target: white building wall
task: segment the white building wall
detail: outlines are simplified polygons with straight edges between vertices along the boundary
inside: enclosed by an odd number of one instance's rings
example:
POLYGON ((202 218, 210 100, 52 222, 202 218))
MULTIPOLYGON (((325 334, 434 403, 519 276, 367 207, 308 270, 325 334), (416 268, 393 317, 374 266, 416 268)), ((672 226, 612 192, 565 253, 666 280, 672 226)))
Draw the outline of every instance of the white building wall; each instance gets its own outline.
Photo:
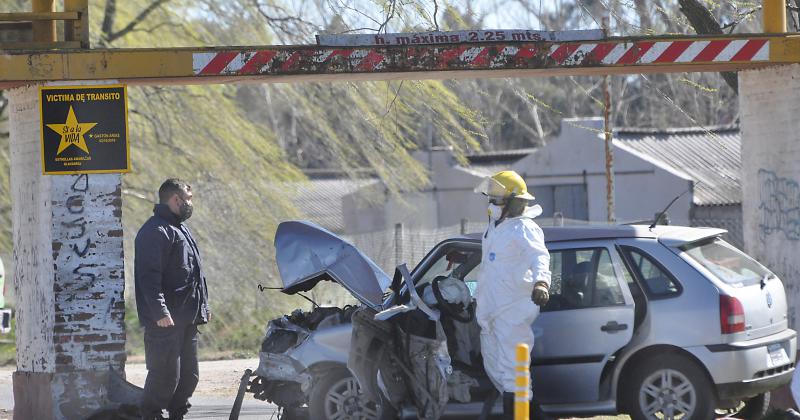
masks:
POLYGON ((800 123, 796 113, 800 100, 800 65, 794 64, 786 66, 740 72, 739 80, 742 144, 742 174, 744 238, 746 251, 762 262, 782 279, 786 288, 789 307, 789 326, 797 329, 798 308, 800 304, 800 221, 800 123))
MULTIPOLYGON (((517 162, 512 168, 523 175, 530 186, 536 186, 585 183, 587 188, 589 220, 599 222, 607 221, 607 203, 604 142, 602 138, 603 120, 598 118, 563 119, 560 137, 517 162)), ((673 171, 661 163, 639 154, 615 141, 614 148, 615 193, 615 213, 617 222, 650 220, 674 198, 689 189, 691 184, 688 176, 673 171)), ((669 215, 673 224, 689 224, 689 213, 691 205, 691 194, 687 193, 670 208, 669 215)))
POLYGON ((400 197, 393 197, 388 194, 383 186, 377 183, 343 198, 345 233, 350 234, 369 232, 393 228, 398 222, 407 227, 422 228, 432 228, 458 225, 463 218, 472 221, 481 221, 487 219, 486 200, 472 191, 482 178, 456 166, 456 162, 449 150, 435 150, 430 152, 419 152, 414 155, 429 171, 433 185, 420 192, 403 193, 400 197), (370 195, 376 200, 368 201, 363 198, 370 195))
MULTIPOLYGON (((402 199, 388 196, 379 183, 344 198, 345 233, 359 233, 392 228, 397 222, 409 227, 431 228, 458 225, 463 218, 473 223, 487 220, 486 199, 472 191, 483 177, 460 167, 449 150, 436 150, 429 152, 419 152, 414 156, 428 168, 434 187, 418 193, 405 194, 402 199), (371 204, 358 204, 358 195, 367 194, 377 198, 371 204)), ((599 118, 563 119, 561 134, 558 138, 514 164, 512 168, 523 176, 531 189, 538 186, 571 185, 586 184, 588 215, 590 221, 605 222, 607 218, 604 144, 602 139, 603 123, 599 118)), ((646 156, 641 155, 615 141, 614 148, 616 219, 621 222, 652 220, 672 199, 692 188, 689 178, 646 156)), ((668 213, 672 224, 688 225, 692 196, 690 191, 673 204, 668 213)))

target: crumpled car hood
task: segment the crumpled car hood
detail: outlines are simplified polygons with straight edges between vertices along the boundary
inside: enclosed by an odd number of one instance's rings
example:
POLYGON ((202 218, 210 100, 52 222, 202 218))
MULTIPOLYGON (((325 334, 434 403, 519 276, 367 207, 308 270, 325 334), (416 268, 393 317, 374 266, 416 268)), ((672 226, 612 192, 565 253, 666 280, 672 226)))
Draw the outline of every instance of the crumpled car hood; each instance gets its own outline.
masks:
POLYGON ((282 292, 289 294, 312 289, 319 281, 326 280, 335 281, 343 286, 362 303, 374 308, 381 307, 384 293, 391 284, 391 278, 371 260, 354 246, 331 232, 313 223, 305 221, 286 221, 279 225, 275 237, 276 259, 284 287, 282 292))

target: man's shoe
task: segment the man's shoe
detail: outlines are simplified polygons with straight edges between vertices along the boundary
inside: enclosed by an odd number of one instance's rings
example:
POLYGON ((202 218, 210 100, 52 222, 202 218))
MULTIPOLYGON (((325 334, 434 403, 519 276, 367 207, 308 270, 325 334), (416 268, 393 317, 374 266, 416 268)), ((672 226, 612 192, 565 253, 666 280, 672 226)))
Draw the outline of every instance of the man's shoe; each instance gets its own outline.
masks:
POLYGON ((170 413, 169 418, 168 420, 184 420, 185 413, 170 413))

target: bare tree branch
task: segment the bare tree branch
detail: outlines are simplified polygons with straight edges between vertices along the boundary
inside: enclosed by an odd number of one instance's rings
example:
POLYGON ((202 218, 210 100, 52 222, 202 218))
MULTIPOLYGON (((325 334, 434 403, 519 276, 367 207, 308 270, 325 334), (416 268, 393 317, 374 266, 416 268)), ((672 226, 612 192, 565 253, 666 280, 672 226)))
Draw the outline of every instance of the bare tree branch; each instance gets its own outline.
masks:
POLYGON ((110 34, 113 32, 113 28, 116 16, 116 0, 106 0, 106 4, 104 14, 104 16, 101 27, 101 32, 104 34, 110 34))
POLYGON ((748 11, 743 13, 737 13, 737 18, 733 21, 720 27, 724 30, 730 28, 729 33, 732 33, 736 26, 740 24, 744 19, 750 15, 754 14, 762 9, 760 5, 748 11))
MULTIPOLYGON (((723 33, 723 30, 719 23, 707 8, 698 0, 678 0, 681 12, 685 15, 694 29, 699 34, 710 34, 714 35, 723 33)), ((736 72, 721 72, 720 74, 733 91, 738 94, 738 76, 736 72)))
POLYGON ((393 18, 396 12, 396 0, 391 0, 389 6, 389 12, 384 22, 379 26, 378 31, 379 32, 382 30, 386 31, 386 28, 391 19, 393 18))
POLYGON ((259 0, 253 0, 253 4, 260 14, 275 31, 276 35, 280 38, 284 36, 294 37, 309 32, 309 29, 319 29, 317 25, 312 22, 308 21, 296 16, 292 16, 291 13, 281 7, 274 5, 266 5, 259 2, 259 0), (281 16, 275 16, 264 9, 271 7, 281 14, 281 16))
POLYGON ((433 18, 434 23, 436 32, 440 30, 437 18, 439 6, 437 0, 433 0, 434 7, 433 18))
POLYGON ((4 115, 4 112, 9 104, 9 100, 5 96, 1 90, 0 92, 0 115, 4 115))
POLYGON ((109 4, 111 7, 112 17, 106 16, 104 18, 103 25, 103 37, 106 42, 110 43, 124 36, 132 31, 152 13, 162 5, 171 0, 155 0, 143 10, 123 28, 121 30, 114 32, 112 26, 115 19, 114 15, 116 10, 115 0, 108 0, 106 7, 106 12, 109 12, 109 4), (109 28, 104 27, 108 19, 109 28))

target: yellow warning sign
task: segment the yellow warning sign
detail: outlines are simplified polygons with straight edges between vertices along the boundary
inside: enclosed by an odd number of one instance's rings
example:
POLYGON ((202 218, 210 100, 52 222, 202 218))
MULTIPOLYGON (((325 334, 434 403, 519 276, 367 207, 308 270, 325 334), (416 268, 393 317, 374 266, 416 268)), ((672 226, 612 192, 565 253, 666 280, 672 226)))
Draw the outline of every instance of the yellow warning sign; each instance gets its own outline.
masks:
POLYGON ((57 86, 40 88, 40 97, 42 153, 43 174, 72 174, 126 172, 130 172, 130 159, 127 126, 127 94, 125 85, 104 85, 100 86, 57 86))

